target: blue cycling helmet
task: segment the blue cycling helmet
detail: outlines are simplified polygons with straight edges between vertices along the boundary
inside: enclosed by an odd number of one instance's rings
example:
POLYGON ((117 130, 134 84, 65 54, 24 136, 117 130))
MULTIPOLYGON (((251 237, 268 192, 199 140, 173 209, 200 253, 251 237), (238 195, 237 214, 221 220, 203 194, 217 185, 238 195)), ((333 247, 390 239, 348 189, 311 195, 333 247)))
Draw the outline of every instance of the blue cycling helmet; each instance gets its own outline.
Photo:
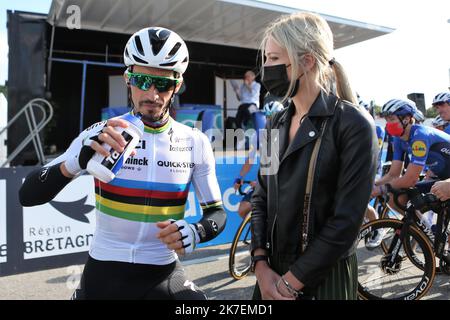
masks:
POLYGON ((383 105, 380 115, 384 117, 391 115, 402 116, 409 115, 416 117, 418 110, 414 102, 410 100, 391 99, 383 105))
POLYGON ((432 103, 433 106, 437 104, 446 103, 450 103, 450 93, 448 92, 442 92, 444 93, 440 93, 435 96, 432 103))

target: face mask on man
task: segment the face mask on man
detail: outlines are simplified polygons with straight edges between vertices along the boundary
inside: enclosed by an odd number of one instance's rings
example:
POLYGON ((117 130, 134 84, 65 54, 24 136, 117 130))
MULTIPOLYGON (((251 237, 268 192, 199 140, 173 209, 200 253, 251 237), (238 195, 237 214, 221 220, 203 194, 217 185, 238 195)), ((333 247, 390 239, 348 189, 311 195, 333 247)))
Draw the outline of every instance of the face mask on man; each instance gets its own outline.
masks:
MULTIPOLYGON (((262 80, 263 84, 270 94, 278 97, 282 97, 286 96, 289 88, 290 82, 288 78, 286 68, 291 65, 280 64, 278 65, 268 66, 264 66, 264 74, 262 80)), ((289 97, 292 98, 297 92, 299 88, 300 84, 300 78, 304 75, 302 74, 296 81, 293 91, 290 93, 289 97)))
POLYGON ((402 124, 403 123, 397 122, 393 123, 389 122, 386 125, 386 130, 389 134, 389 135, 398 137, 402 136, 405 130, 402 124))

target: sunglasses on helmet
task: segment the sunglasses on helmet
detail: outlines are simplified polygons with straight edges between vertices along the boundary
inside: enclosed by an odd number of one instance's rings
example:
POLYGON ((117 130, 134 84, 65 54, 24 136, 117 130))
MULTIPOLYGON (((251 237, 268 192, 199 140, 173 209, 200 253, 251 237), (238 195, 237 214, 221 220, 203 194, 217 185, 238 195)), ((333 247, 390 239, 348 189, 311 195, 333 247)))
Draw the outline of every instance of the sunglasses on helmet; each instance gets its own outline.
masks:
POLYGON ((134 73, 127 71, 127 75, 129 80, 129 83, 133 86, 138 88, 144 91, 148 91, 153 84, 158 91, 159 92, 166 92, 170 90, 175 86, 182 80, 171 77, 157 76, 146 74, 134 73))

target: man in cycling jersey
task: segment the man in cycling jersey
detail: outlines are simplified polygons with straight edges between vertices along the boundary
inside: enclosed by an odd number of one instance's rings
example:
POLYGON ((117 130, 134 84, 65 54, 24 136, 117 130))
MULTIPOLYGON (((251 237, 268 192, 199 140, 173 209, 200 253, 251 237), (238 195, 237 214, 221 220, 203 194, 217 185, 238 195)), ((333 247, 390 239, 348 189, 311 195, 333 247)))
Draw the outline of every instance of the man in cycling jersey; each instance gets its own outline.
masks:
MULTIPOLYGON (((225 227, 226 215, 222 207, 220 191, 215 173, 215 161, 210 143, 204 134, 177 122, 168 115, 175 93, 180 89, 189 59, 186 44, 175 32, 164 28, 151 27, 142 29, 131 36, 124 49, 124 62, 127 67, 124 77, 129 88, 132 105, 131 114, 141 113, 145 128, 142 139, 128 166, 122 168, 109 184, 95 179, 96 207, 96 230, 79 287, 73 295, 74 299, 206 299, 205 294, 186 278, 177 256, 191 253, 198 243, 209 241, 217 236, 225 227), (203 211, 203 216, 197 223, 189 224, 184 218, 186 201, 191 183, 195 190, 203 211)), ((84 172, 87 162, 95 151, 107 157, 109 152, 100 145, 105 142, 120 153, 125 145, 122 137, 114 130, 114 126, 127 126, 119 119, 111 119, 106 122, 95 124, 81 133, 62 156, 27 177, 20 191, 20 201, 25 207, 49 202, 64 186, 84 172)))
MULTIPOLYGON (((239 176, 235 179, 234 184, 234 188, 236 192, 243 183, 243 180, 246 175, 251 169, 252 165, 256 163, 257 157, 257 151, 259 150, 258 143, 258 138, 256 131, 252 136, 250 140, 250 145, 249 152, 241 169, 239 176)), ((253 181, 249 184, 253 189, 245 195, 242 199, 239 205, 238 213, 242 219, 251 211, 251 205, 250 201, 253 193, 254 187, 255 189, 257 181, 253 181)), ((263 109, 266 119, 270 118, 274 114, 284 109, 283 104, 276 99, 270 98, 264 104, 263 109)))
MULTIPOLYGON (((438 111, 439 115, 442 119, 444 121, 450 122, 450 92, 444 92, 437 94, 434 98, 432 104, 434 108, 438 111)), ((446 133, 450 134, 450 126, 446 126, 445 131, 446 133)))
POLYGON ((449 121, 446 121, 441 118, 442 117, 438 115, 432 122, 432 126, 437 129, 445 132, 445 131, 450 123, 449 121))
POLYGON ((381 115, 386 119, 387 123, 386 128, 388 133, 394 137, 394 152, 392 164, 389 171, 386 175, 375 182, 375 186, 372 193, 372 197, 386 193, 386 184, 390 184, 394 188, 407 188, 415 186, 423 193, 429 192, 432 185, 435 181, 428 181, 417 183, 422 170, 426 165, 434 174, 436 179, 440 180, 450 178, 450 135, 431 127, 415 124, 415 115, 417 111, 415 104, 411 101, 394 99, 389 101, 383 106, 381 115), (403 168, 403 153, 408 154, 411 158, 407 169, 404 175, 400 176, 403 168))

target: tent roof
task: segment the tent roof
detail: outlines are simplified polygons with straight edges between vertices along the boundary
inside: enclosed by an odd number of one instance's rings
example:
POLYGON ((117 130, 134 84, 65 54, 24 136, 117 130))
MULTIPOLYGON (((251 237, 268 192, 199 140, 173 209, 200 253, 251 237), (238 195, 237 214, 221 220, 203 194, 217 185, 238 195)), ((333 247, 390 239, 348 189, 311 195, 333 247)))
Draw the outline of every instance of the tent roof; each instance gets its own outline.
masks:
MULTIPOLYGON (((162 26, 176 31, 184 40, 206 43, 210 43, 256 49, 260 38, 261 32, 268 23, 282 14, 296 12, 302 10, 253 0, 69 0, 53 0, 48 17, 48 22, 64 28, 72 12, 69 7, 75 5, 81 9, 81 29, 130 34, 146 26, 162 26)), ((335 48, 340 48, 392 32, 394 29, 328 15, 322 15, 328 22, 334 34, 335 42, 335 48)))

